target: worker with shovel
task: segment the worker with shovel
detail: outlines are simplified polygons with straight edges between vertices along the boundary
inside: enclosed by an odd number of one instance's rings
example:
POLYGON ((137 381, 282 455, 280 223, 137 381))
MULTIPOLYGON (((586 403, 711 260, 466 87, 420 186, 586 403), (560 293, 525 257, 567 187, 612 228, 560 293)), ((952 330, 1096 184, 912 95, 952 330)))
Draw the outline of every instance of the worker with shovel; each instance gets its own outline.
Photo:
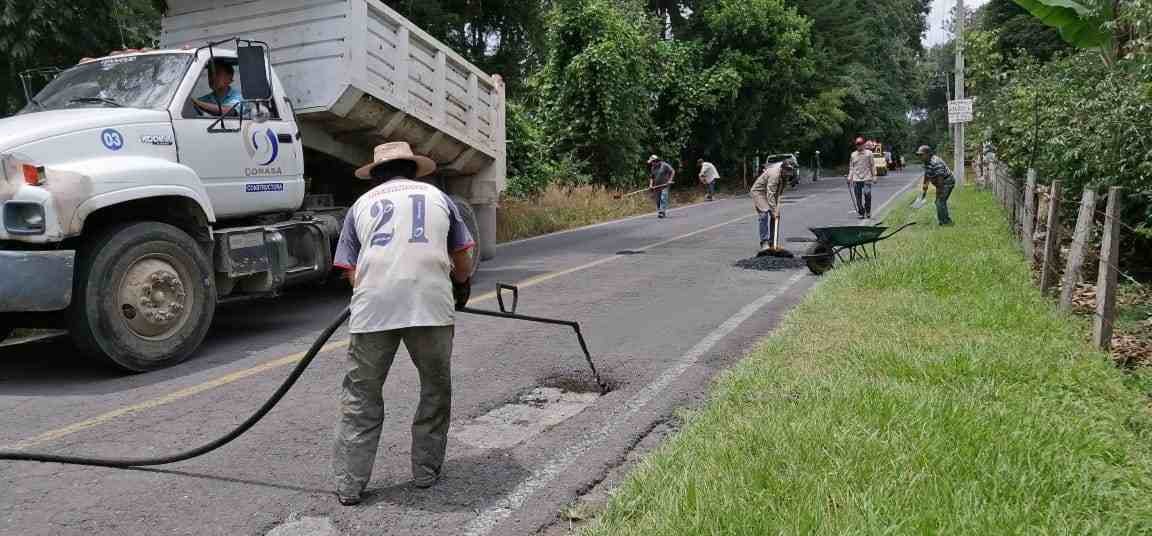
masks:
POLYGON ((472 264, 470 250, 476 245, 453 201, 433 185, 415 180, 433 173, 437 167, 431 159, 413 154, 407 142, 393 142, 375 147, 373 162, 357 170, 356 177, 381 182, 355 202, 347 215, 334 259, 335 265, 347 271, 354 288, 351 302, 349 364, 341 397, 341 414, 336 434, 333 465, 338 499, 344 505, 356 505, 371 478, 384 418, 383 386, 401 341, 408 351, 420 378, 420 400, 412 425, 411 465, 414 487, 430 487, 439 479, 446 452, 451 406, 451 358, 454 334, 454 312, 467 304, 472 264))
POLYGON ((779 236, 780 198, 786 185, 798 172, 798 163, 792 158, 788 158, 779 162, 768 164, 752 186, 750 193, 759 217, 759 228, 760 248, 758 256, 773 255, 784 251, 778 246, 779 236))
POLYGON ((936 202, 938 224, 942 226, 949 226, 953 224, 948 207, 948 200, 955 186, 955 179, 947 165, 935 152, 931 146, 925 145, 919 147, 916 154, 924 164, 924 176, 922 186, 922 200, 926 195, 930 183, 936 190, 936 202))

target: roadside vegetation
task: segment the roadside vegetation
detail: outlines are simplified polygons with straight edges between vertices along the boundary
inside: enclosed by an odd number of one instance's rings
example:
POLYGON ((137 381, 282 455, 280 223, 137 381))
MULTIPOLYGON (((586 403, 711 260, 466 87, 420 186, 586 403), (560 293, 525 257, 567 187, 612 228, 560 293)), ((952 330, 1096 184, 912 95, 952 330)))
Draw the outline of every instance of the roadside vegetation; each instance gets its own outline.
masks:
POLYGON ((1082 323, 1058 313, 1031 283, 1029 271, 988 195, 962 188, 954 197, 955 228, 935 227, 930 207, 913 213, 901 208, 887 218, 891 223, 913 218, 921 224, 882 244, 881 259, 836 268, 750 357, 722 377, 706 406, 688 415, 685 429, 649 459, 627 481, 588 535, 662 534, 887 533, 987 534, 1050 533, 1134 534, 1152 532, 1152 454, 1146 373, 1126 374, 1088 346, 1082 323))
MULTIPOLYGON (((511 197, 502 201, 498 214, 497 237, 499 242, 511 241, 613 220, 654 212, 655 208, 651 196, 643 194, 616 198, 622 192, 596 185, 570 186, 551 185, 539 194, 523 198, 511 197)), ((672 208, 702 201, 704 197, 700 189, 693 191, 674 191, 672 208)))

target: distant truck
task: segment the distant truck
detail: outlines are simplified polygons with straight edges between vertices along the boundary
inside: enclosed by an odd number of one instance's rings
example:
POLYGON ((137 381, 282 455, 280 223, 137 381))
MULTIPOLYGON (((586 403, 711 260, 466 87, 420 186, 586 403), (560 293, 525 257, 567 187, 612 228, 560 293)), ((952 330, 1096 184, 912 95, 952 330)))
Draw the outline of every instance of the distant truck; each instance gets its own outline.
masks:
POLYGON ((189 358, 205 337, 219 302, 274 296, 287 287, 325 282, 333 271, 333 251, 347 208, 369 185, 352 177, 353 168, 369 161, 376 143, 401 140, 437 161, 441 172, 431 180, 454 197, 479 243, 479 256, 490 259, 495 249, 496 202, 505 186, 506 157, 504 88, 499 77, 486 74, 376 0, 169 0, 160 50, 128 51, 83 62, 60 72, 17 115, 0 120, 0 341, 15 328, 66 328, 79 348, 134 372, 163 368, 189 358), (202 112, 191 100, 209 94, 207 66, 218 62, 231 66, 244 101, 221 115, 202 112))
POLYGON ((885 155, 883 145, 877 142, 873 142, 873 154, 874 172, 876 176, 883 176, 887 175, 889 168, 887 158, 885 155))

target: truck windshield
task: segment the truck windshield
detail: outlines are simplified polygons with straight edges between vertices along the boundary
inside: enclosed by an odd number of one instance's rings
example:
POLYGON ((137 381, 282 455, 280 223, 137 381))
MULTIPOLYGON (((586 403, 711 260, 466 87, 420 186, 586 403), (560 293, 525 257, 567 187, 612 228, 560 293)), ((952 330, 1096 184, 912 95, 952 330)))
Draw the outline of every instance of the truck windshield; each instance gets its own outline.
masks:
POLYGON ((112 57, 75 66, 63 72, 40 91, 20 113, 83 107, 124 107, 154 109, 166 109, 192 59, 188 54, 151 54, 144 55, 112 57))

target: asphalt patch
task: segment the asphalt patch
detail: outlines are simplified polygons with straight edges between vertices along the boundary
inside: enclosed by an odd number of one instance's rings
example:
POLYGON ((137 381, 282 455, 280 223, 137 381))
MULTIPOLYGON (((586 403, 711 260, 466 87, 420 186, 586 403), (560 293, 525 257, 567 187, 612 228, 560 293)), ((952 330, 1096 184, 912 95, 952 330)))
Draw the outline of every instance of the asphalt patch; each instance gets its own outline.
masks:
POLYGON ((806 267, 805 261, 799 257, 793 258, 786 258, 766 256, 762 257, 754 257, 740 260, 733 264, 734 267, 750 270, 761 271, 782 271, 802 269, 806 267))

